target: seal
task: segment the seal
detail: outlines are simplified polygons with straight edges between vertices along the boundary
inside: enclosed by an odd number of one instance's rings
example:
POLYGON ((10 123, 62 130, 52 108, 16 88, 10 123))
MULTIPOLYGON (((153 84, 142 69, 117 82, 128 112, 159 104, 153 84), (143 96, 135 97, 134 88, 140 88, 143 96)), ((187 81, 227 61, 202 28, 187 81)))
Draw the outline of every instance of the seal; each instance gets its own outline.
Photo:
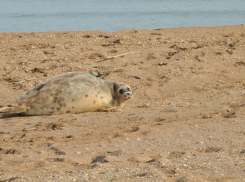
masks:
POLYGON ((98 111, 115 111, 121 109, 126 102, 132 97, 132 91, 130 87, 126 84, 121 82, 114 82, 108 81, 95 77, 90 74, 81 72, 69 72, 54 77, 48 80, 43 83, 38 85, 24 95, 14 104, 0 107, 0 115, 20 114, 23 115, 49 115, 69 113, 76 113, 98 111))

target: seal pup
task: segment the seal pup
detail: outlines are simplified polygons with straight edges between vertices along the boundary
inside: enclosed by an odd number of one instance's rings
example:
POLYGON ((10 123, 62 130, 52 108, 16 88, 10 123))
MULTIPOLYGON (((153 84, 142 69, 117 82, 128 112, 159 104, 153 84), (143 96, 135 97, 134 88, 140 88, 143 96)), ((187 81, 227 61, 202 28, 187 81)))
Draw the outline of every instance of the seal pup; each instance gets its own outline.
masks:
POLYGON ((0 115, 20 114, 23 115, 50 115, 68 113, 75 113, 95 111, 115 111, 122 108, 125 103, 132 97, 132 91, 130 87, 126 84, 121 82, 113 82, 104 80, 93 76, 87 73, 79 72, 69 72, 54 77, 45 81, 44 83, 38 85, 32 90, 28 92, 19 99, 16 104, 5 106, 0 107, 0 115))

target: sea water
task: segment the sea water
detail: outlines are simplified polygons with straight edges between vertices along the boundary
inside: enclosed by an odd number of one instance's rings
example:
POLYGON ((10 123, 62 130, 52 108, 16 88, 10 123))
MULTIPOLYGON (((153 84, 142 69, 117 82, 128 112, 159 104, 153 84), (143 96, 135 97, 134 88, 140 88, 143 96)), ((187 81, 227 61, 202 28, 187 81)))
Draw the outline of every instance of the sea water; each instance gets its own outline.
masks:
POLYGON ((239 25, 245 23, 245 0, 68 0, 0 0, 0 32, 32 32, 55 31, 79 31, 88 30, 117 31, 125 29, 153 29, 162 28, 185 27, 215 26, 232 25, 239 25))

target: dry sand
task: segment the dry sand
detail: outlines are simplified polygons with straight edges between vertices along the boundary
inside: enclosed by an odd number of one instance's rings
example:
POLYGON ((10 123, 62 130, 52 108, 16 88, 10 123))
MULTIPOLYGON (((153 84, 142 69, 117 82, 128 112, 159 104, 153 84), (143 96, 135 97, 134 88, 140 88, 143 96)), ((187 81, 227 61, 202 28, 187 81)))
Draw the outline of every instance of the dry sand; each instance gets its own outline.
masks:
POLYGON ((61 73, 73 71, 111 73, 104 79, 125 82, 133 87, 134 98, 127 103, 122 112, 103 112, 25 117, 19 116, 0 118, 0 181, 136 181, 160 181, 181 182, 208 181, 231 182, 245 181, 245 25, 236 26, 142 30, 128 30, 110 33, 100 31, 29 33, 0 33, 0 104, 5 105, 13 103, 26 92, 45 80, 61 73))

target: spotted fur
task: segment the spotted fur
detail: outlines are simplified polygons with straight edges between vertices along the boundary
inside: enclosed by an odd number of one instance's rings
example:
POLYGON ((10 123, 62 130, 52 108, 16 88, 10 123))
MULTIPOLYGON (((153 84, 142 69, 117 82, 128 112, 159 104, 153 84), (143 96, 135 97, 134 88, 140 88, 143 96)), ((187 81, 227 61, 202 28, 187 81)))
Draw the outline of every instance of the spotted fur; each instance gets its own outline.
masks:
POLYGON ((112 82, 97 78, 89 74, 81 72, 68 72, 70 73, 65 73, 52 78, 37 86, 32 90, 28 92, 19 99, 17 103, 9 106, 5 106, 0 108, 0 114, 5 115, 10 114, 19 113, 23 115, 48 115, 70 113, 76 113, 94 111, 113 111, 121 108, 132 96, 132 90, 127 84, 119 82, 112 82))

